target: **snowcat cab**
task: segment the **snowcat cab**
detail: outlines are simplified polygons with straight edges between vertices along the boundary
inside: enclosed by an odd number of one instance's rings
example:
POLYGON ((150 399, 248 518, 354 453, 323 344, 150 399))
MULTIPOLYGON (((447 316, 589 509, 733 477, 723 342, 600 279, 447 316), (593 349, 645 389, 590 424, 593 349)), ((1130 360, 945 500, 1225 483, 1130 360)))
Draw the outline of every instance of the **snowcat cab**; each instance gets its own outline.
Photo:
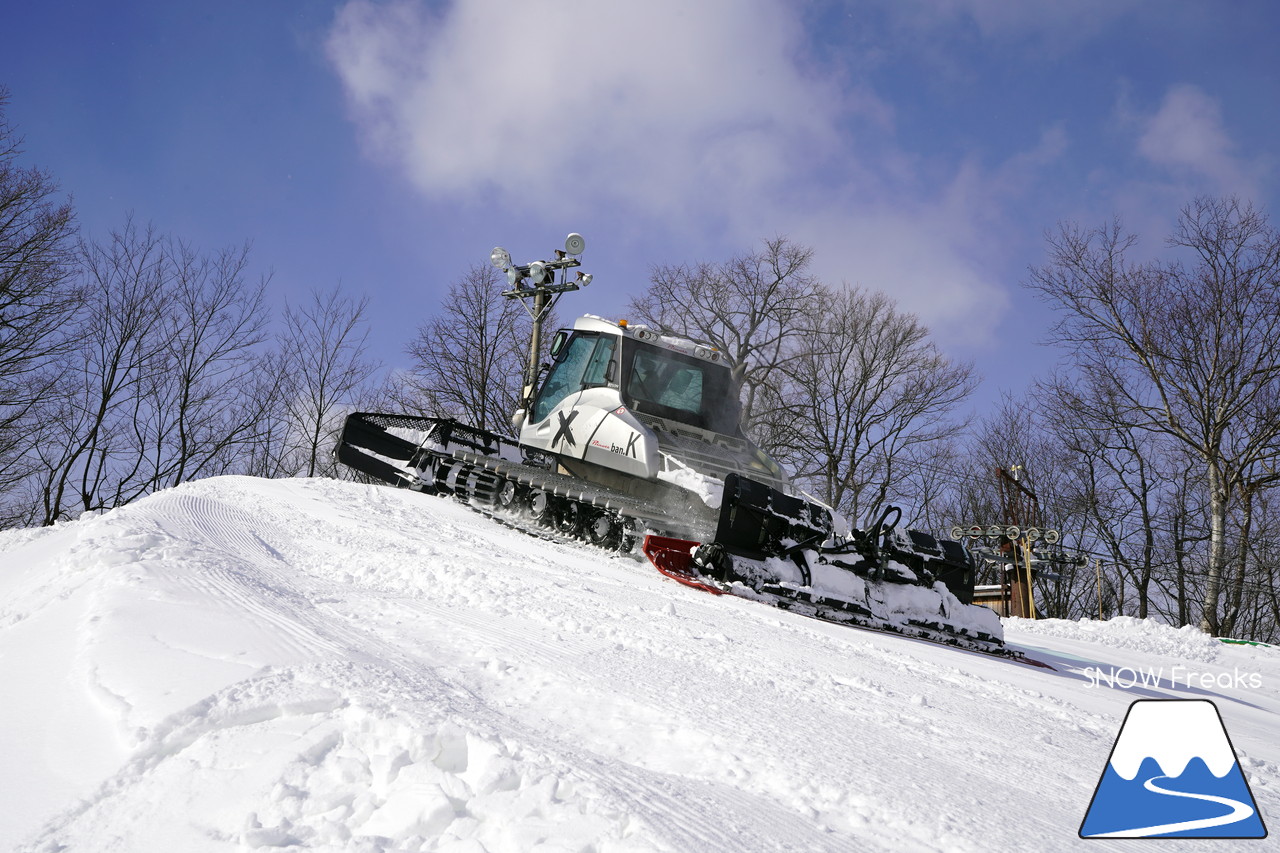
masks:
POLYGON ((578 477, 608 484, 617 482, 616 472, 630 478, 670 481, 694 489, 705 477, 708 488, 718 494, 727 473, 735 472, 781 487, 787 481, 780 467, 742 434, 737 390, 727 358, 710 346, 660 334, 648 328, 589 315, 579 318, 572 329, 559 330, 551 346, 552 365, 526 408, 517 413, 521 445, 554 454, 563 470, 578 477))

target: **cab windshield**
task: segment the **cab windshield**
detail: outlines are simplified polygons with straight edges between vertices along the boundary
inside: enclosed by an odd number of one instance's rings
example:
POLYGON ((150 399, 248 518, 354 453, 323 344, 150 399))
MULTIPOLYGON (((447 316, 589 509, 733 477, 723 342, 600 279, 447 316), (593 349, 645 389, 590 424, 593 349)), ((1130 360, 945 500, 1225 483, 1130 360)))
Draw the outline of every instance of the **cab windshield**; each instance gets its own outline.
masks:
POLYGON ((566 397, 587 388, 615 385, 617 366, 614 356, 617 337, 595 333, 577 333, 567 343, 561 351, 546 378, 533 405, 533 422, 539 422, 546 418, 557 404, 566 397))

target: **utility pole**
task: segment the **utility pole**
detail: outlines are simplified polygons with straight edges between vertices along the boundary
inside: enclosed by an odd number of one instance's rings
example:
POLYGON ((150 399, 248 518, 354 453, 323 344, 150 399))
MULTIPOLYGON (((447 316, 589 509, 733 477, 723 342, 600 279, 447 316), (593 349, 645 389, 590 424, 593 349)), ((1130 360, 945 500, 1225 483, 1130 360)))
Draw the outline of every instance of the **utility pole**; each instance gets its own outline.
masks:
MULTIPOLYGON (((1003 517, 1006 525, 1021 531, 1040 527, 1038 500, 1033 492, 1020 482, 1018 475, 1023 466, 1015 465, 1008 469, 997 467, 996 471, 999 484, 1003 517)), ((1013 570, 1009 580, 1010 590, 1011 614, 1027 618, 1036 618, 1032 588, 1032 572, 1029 547, 1024 536, 1017 536, 1000 546, 1002 552, 1012 558, 1013 570), (1023 556, 1020 566, 1018 556, 1020 550, 1023 556)))
POLYGON ((577 257, 585 250, 585 242, 580 234, 570 233, 566 239, 564 250, 555 250, 555 261, 535 261, 521 265, 514 264, 509 252, 499 246, 491 252, 491 263, 505 273, 510 289, 501 293, 509 299, 521 299, 532 321, 529 355, 525 370, 520 405, 513 422, 517 429, 523 421, 539 379, 543 320, 563 293, 577 290, 590 284, 592 275, 579 271, 575 280, 568 280, 567 271, 581 265, 577 257), (560 282, 556 282, 556 272, 560 272, 560 282), (531 300, 531 305, 522 300, 531 300))

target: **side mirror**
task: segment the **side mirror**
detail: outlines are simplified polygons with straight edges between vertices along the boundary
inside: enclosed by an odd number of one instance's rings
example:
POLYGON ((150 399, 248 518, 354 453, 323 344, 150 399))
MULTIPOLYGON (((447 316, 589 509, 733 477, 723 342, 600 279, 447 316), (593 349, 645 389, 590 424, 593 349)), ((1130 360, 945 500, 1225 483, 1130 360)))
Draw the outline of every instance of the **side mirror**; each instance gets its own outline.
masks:
POLYGON ((562 329, 558 331, 554 337, 550 346, 549 353, 552 358, 556 359, 563 349, 570 335, 570 331, 562 329))
POLYGON ((618 364, 616 359, 610 359, 606 367, 605 374, 605 382, 610 385, 614 384, 616 380, 617 368, 618 364))

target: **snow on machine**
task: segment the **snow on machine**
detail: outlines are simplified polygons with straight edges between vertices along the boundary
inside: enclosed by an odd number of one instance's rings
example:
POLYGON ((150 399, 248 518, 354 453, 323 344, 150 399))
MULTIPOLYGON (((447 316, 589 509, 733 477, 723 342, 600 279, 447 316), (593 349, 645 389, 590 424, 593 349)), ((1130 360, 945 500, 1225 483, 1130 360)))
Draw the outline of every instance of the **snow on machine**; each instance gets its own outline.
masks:
POLYGON ((451 495, 524 530, 543 536, 580 539, 602 548, 630 553, 638 546, 659 571, 687 585, 719 594, 734 594, 829 621, 852 624, 990 652, 1002 649, 1002 626, 994 611, 971 603, 976 570, 973 559, 960 543, 897 527, 901 512, 891 507, 867 530, 851 529, 826 506, 804 494, 772 458, 743 434, 733 366, 716 348, 638 325, 587 315, 555 333, 549 348, 550 364, 540 366, 542 321, 559 296, 589 284, 590 275, 567 278, 585 244, 573 233, 554 260, 515 266, 506 250, 495 249, 490 259, 508 274, 506 297, 523 300, 534 322, 521 404, 512 421, 518 436, 506 436, 446 418, 363 412, 348 416, 336 451, 339 461, 377 480, 431 494, 451 495))

